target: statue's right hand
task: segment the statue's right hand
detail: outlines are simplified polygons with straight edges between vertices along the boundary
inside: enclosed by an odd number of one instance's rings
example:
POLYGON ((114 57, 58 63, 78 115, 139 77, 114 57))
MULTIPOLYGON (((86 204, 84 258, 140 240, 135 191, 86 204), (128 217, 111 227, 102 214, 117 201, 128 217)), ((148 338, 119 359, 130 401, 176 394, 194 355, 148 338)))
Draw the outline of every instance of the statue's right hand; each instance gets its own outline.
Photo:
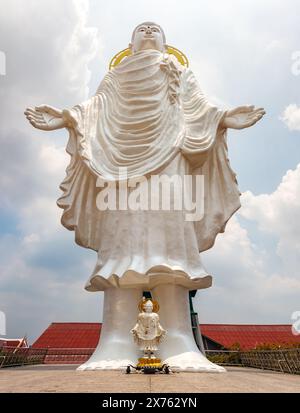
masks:
POLYGON ((40 105, 42 106, 35 107, 35 109, 31 108, 27 108, 25 112, 24 112, 31 125, 38 129, 46 131, 50 131, 62 128, 66 126, 62 115, 62 111, 53 107, 46 105, 40 105))

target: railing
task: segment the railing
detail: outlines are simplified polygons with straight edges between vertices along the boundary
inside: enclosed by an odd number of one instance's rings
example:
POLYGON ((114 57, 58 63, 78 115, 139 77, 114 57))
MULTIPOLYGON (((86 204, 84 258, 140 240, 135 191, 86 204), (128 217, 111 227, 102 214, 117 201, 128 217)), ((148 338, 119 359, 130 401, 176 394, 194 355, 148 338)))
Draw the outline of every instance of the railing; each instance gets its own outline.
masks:
POLYGON ((300 351, 299 347, 294 349, 270 350, 233 351, 206 351, 206 355, 209 360, 217 364, 228 366, 237 365, 235 366, 251 367, 268 370, 279 371, 292 374, 300 374, 300 351))
POLYGON ((46 355, 44 363, 47 364, 82 364, 88 360, 91 356, 95 350, 94 348, 90 349, 48 349, 47 355, 46 355))
MULTIPOLYGON (((207 350, 206 355, 209 360, 217 364, 227 366, 233 366, 250 367, 283 372, 293 374, 300 374, 300 348, 293 349, 269 350, 233 351, 226 350, 222 351, 207 350)), ((19 348, 4 347, 0 349, 0 368, 7 367, 41 364, 81 364, 87 361, 91 356, 95 349, 49 349, 19 348)))
POLYGON ((4 367, 8 367, 28 365, 43 364, 48 350, 43 349, 23 348, 6 347, 2 347, 0 350, 0 368, 4 367))
POLYGON ((12 367, 28 365, 43 364, 82 364, 90 358, 95 349, 46 349, 22 348, 2 347, 0 350, 0 367, 12 367))
POLYGON ((218 351, 212 350, 206 350, 205 353, 207 358, 212 362, 220 365, 231 366, 242 366, 242 363, 240 357, 240 353, 239 351, 219 350, 218 351))
POLYGON ((260 350, 245 352, 241 352, 241 361, 244 366, 254 367, 262 369, 277 371, 294 374, 300 374, 300 349, 288 349, 284 350, 260 350))

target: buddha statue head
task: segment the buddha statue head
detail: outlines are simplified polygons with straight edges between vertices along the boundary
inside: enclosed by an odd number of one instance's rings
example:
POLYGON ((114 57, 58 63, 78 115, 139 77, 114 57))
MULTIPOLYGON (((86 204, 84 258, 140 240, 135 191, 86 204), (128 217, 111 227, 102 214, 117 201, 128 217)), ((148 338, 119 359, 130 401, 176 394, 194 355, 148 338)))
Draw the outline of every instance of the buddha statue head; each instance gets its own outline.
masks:
POLYGON ((131 41, 129 47, 133 54, 143 50, 151 49, 160 51, 161 52, 165 52, 166 48, 166 39, 165 34, 162 28, 157 24, 153 22, 145 22, 138 25, 134 30, 131 41))
POLYGON ((144 312, 149 313, 153 312, 153 304, 151 300, 147 300, 143 305, 143 308, 144 312))

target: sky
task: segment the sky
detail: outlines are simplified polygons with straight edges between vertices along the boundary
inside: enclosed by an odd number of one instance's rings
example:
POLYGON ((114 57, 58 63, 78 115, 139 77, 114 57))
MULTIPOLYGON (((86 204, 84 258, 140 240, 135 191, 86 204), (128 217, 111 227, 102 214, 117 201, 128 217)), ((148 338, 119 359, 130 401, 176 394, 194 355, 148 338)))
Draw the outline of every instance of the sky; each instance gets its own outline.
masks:
POLYGON ((128 46, 134 26, 144 21, 155 21, 165 29, 167 43, 180 49, 188 56, 191 67, 208 99, 223 109, 250 103, 265 108, 267 116, 253 128, 228 133, 229 156, 232 167, 237 174, 242 197, 242 207, 229 223, 225 233, 218 236, 215 247, 201 255, 206 268, 214 276, 213 287, 198 293, 194 303, 201 323, 292 323, 292 313, 300 309, 300 28, 299 24, 300 4, 298 0, 225 0, 191 0, 179 2, 170 1, 120 0, 0 0, 0 311, 6 315, 7 337, 27 336, 32 343, 50 323, 56 321, 101 322, 103 293, 88 293, 83 288, 95 265, 96 253, 74 245, 74 235, 60 225, 61 210, 55 205, 69 160, 65 151, 67 131, 46 133, 33 129, 23 116, 24 108, 45 103, 61 108, 69 108, 93 95, 106 72, 112 57, 128 46))

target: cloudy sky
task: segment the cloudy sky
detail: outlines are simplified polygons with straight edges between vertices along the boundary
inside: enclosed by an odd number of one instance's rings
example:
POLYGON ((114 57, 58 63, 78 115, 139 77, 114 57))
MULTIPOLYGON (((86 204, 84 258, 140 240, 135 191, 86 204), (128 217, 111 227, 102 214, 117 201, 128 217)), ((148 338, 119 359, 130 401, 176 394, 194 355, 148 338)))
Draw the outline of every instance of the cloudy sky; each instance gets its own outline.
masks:
POLYGON ((229 133, 229 153, 232 166, 238 175, 243 207, 230 222, 224 235, 220 235, 214 248, 203 255, 205 266, 214 276, 214 287, 198 294, 196 305, 201 322, 209 323, 291 323, 291 314, 300 308, 300 30, 299 22, 300 6, 299 0, 243 0, 191 0, 179 2, 169 1, 123 0, 0 0, 0 296, 0 311, 5 312, 7 320, 7 336, 12 337, 27 334, 31 342, 53 321, 102 321, 102 293, 87 293, 83 287, 95 264, 96 254, 75 245, 73 234, 60 226, 60 212, 55 203, 60 194, 59 185, 65 175, 68 157, 65 153, 67 132, 44 133, 33 129, 22 114, 26 107, 46 103, 65 109, 93 95, 107 70, 110 59, 119 51, 127 47, 133 28, 142 21, 153 20, 165 27, 168 43, 184 51, 203 89, 211 101, 224 108, 229 108, 242 104, 254 104, 266 108, 267 115, 262 122, 251 129, 229 133))

